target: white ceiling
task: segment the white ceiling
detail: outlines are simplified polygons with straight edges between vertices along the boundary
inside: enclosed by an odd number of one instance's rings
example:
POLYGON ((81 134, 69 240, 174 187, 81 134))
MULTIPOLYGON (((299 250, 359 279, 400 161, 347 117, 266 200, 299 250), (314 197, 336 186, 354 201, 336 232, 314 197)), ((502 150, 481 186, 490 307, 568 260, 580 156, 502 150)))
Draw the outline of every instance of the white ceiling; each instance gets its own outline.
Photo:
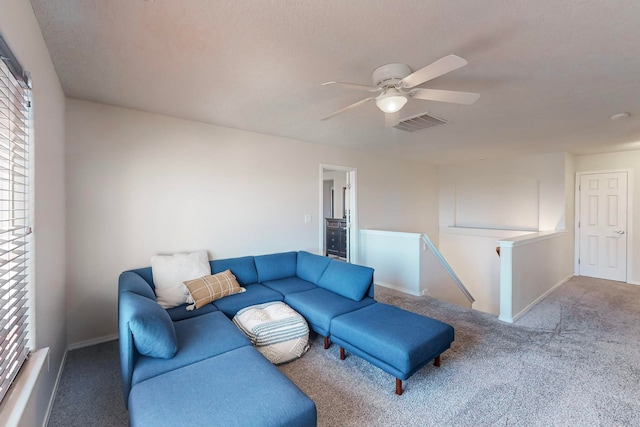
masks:
POLYGON ((317 143, 362 148, 405 158, 444 164, 535 153, 567 151, 575 154, 640 149, 640 0, 395 0, 64 0, 31 0, 66 95, 72 97, 317 143), (324 116, 370 95, 365 92, 320 84, 332 80, 371 84, 370 74, 375 67, 392 62, 404 62, 415 70, 449 54, 456 54, 470 61, 467 66, 426 83, 425 87, 482 93, 480 100, 470 106, 413 100, 402 110, 401 118, 426 112, 450 121, 444 125, 414 133, 384 127, 384 115, 372 102, 326 121, 319 121, 324 116), (608 116, 621 112, 631 112, 630 119, 613 121, 608 116))

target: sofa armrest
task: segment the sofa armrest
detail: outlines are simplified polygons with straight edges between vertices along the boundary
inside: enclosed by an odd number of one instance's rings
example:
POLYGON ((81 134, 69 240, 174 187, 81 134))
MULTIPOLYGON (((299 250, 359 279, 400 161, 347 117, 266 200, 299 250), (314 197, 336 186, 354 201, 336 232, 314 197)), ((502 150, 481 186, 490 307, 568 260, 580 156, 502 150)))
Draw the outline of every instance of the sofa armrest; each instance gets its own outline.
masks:
POLYGON ((132 382, 133 369, 139 354, 135 348, 133 341, 133 336, 128 326, 128 322, 120 318, 119 319, 119 346, 121 370, 122 389, 125 407, 128 407, 128 399, 132 382))
POLYGON ((120 295, 123 292, 131 292, 155 300, 156 296, 152 288, 146 280, 138 274, 132 271, 126 271, 120 274, 119 278, 118 291, 120 295))
POLYGON ((121 315, 121 295, 125 292, 131 292, 155 300, 155 294, 148 282, 137 273, 130 271, 126 271, 119 276, 118 287, 118 322, 119 344, 122 386, 125 408, 128 403, 128 396, 130 391, 133 371, 137 358, 140 356, 133 342, 133 336, 129 327, 128 319, 121 315))

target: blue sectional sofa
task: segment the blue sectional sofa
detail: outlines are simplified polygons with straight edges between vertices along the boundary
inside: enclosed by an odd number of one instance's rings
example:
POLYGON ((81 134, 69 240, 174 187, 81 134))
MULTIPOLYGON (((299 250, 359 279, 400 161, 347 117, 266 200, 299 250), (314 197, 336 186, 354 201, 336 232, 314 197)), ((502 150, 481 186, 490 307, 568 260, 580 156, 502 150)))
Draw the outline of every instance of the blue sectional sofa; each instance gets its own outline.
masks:
POLYGON ((193 311, 186 310, 186 304, 165 310, 156 302, 151 267, 122 272, 119 279, 119 339, 123 394, 132 426, 209 425, 313 426, 318 423, 315 403, 255 349, 230 319, 242 308, 273 301, 283 301, 304 316, 311 328, 323 338, 327 349, 335 326, 342 359, 346 349, 395 376, 397 394, 402 392, 401 382, 430 360, 439 361, 439 355, 448 348, 453 340, 453 328, 443 323, 377 302, 373 298, 373 269, 301 251, 210 261, 212 274, 230 269, 246 292, 224 297, 193 311), (372 316, 384 320, 372 323, 372 316), (380 336, 386 341, 380 345, 380 336))

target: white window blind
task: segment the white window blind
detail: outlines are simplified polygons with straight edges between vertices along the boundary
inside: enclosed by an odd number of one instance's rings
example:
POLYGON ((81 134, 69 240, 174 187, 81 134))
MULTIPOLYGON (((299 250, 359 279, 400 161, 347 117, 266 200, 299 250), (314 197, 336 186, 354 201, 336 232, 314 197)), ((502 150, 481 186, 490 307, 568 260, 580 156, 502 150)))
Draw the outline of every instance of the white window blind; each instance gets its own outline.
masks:
POLYGON ((30 90, 26 74, 8 50, 4 41, 0 37, 0 231, 0 401, 4 396, 29 353, 28 340, 28 272, 30 223, 29 214, 29 170, 30 90))

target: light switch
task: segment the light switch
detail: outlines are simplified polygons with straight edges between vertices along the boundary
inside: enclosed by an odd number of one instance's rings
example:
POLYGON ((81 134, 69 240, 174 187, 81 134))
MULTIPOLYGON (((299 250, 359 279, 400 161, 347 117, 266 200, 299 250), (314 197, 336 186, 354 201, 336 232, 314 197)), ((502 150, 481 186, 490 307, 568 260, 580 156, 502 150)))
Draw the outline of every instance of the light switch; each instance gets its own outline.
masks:
POLYGON ((307 223, 311 223, 312 219, 312 215, 308 214, 304 215, 304 222, 307 223))

